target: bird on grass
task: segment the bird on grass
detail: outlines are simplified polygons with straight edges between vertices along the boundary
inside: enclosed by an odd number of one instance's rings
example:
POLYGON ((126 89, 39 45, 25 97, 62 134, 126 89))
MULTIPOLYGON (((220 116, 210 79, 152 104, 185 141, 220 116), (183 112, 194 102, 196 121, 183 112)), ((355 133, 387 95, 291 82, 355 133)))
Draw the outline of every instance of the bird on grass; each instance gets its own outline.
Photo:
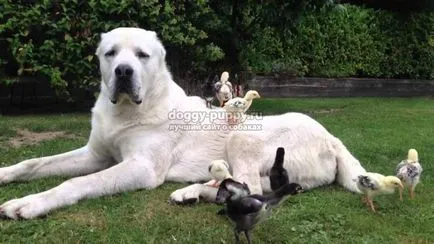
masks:
POLYGON ((272 209, 278 206, 288 197, 303 192, 303 188, 298 183, 289 183, 287 171, 283 168, 284 149, 280 147, 277 149, 275 162, 270 172, 270 180, 273 192, 270 194, 265 195, 251 194, 247 184, 237 182, 232 179, 227 179, 222 181, 217 193, 216 202, 226 202, 226 208, 220 211, 219 214, 227 214, 235 226, 234 231, 236 243, 240 242, 239 234, 243 231, 248 241, 250 244, 252 240, 251 234, 251 230, 259 223, 263 221, 269 216, 271 215, 272 209))
POLYGON ((364 194, 362 201, 366 203, 370 208, 373 212, 376 212, 373 200, 374 197, 379 195, 392 194, 394 193, 396 188, 400 188, 399 189, 401 195, 403 187, 401 180, 397 177, 393 176, 386 176, 376 173, 367 172, 367 173, 358 176, 358 178, 354 180, 357 184, 358 189, 364 194))
POLYGON ((284 185, 289 183, 287 171, 283 168, 284 158, 285 152, 284 148, 280 147, 276 150, 276 155, 274 164, 270 171, 270 183, 272 191, 274 191, 278 189, 284 185))
POLYGON ((221 182, 217 195, 216 202, 226 202, 225 212, 230 219, 235 224, 234 231, 236 244, 240 242, 240 233, 244 231, 248 244, 252 243, 251 230, 259 223, 268 218, 271 214, 274 208, 280 205, 280 203, 290 195, 294 195, 303 191, 302 187, 298 184, 294 183, 286 184, 273 193, 266 195, 255 194, 251 195, 248 186, 244 183, 242 184, 231 179, 227 179, 221 182))
POLYGON ((229 171, 229 167, 228 163, 224 160, 215 160, 210 163, 208 170, 213 177, 213 179, 205 184, 206 185, 214 187, 219 187, 220 183, 224 180, 229 178, 233 178, 229 171))
MULTIPOLYGON (((396 172, 397 177, 404 183, 404 185, 408 187, 411 200, 412 199, 414 199, 415 195, 414 191, 416 186, 419 182, 423 169, 420 163, 419 164, 418 153, 415 149, 409 149, 407 159, 402 161, 397 165, 396 172)), ((401 193, 400 198, 402 201, 402 195, 401 193)))
POLYGON ((218 81, 213 85, 215 86, 216 96, 220 104, 220 107, 223 107, 225 103, 233 97, 233 90, 232 83, 228 81, 229 77, 229 73, 226 71, 221 74, 220 81, 218 81))

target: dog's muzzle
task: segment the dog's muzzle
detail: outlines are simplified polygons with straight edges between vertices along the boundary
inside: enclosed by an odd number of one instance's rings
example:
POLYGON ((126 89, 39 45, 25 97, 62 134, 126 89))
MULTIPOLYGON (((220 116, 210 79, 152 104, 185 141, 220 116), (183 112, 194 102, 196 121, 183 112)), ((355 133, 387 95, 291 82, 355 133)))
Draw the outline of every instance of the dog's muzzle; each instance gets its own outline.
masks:
POLYGON ((133 69, 130 65, 122 64, 116 67, 114 71, 116 79, 115 80, 114 94, 111 100, 112 104, 116 104, 118 99, 119 94, 124 93, 130 96, 131 99, 137 104, 141 104, 142 102, 138 95, 134 93, 135 90, 133 86, 133 79, 134 71, 133 69))

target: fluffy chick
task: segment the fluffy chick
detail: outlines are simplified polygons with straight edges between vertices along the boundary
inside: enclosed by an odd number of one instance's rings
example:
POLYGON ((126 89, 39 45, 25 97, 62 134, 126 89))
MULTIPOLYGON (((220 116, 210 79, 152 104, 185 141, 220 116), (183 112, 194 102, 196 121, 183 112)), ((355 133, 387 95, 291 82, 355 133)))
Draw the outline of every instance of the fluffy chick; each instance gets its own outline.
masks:
MULTIPOLYGON (((397 165, 396 172, 397 177, 409 188, 410 198, 413 199, 415 195, 414 190, 416 186, 419 182, 423 169, 420 163, 419 164, 418 153, 415 149, 409 149, 407 159, 402 161, 397 165)), ((401 191, 400 198, 402 201, 402 193, 401 191)))
POLYGON ((403 187, 402 183, 400 179, 394 176, 386 176, 376 173, 367 172, 367 173, 358 176, 358 179, 355 180, 360 191, 363 192, 365 196, 362 199, 362 201, 366 201, 368 205, 374 213, 376 211, 373 203, 373 199, 375 196, 387 194, 393 194, 398 187, 401 195, 403 187))
POLYGON ((226 180, 224 179, 232 178, 231 174, 229 172, 229 167, 228 163, 224 160, 215 160, 210 163, 208 170, 213 177, 213 179, 205 184, 206 185, 214 187, 218 187, 219 186, 221 181, 226 180))
POLYGON ((254 90, 249 90, 244 97, 245 98, 241 98, 239 97, 233 98, 225 103, 224 108, 226 111, 231 112, 240 112, 244 113, 248 110, 252 103, 253 99, 261 98, 258 92, 254 90))
POLYGON ((287 171, 285 170, 283 166, 284 162, 284 158, 285 152, 284 148, 280 147, 279 147, 276 152, 275 162, 274 162, 273 166, 270 171, 270 183, 272 191, 275 191, 281 187, 286 184, 289 184, 288 175, 287 171))
POLYGON ((230 123, 237 124, 244 119, 244 113, 248 110, 252 103, 253 99, 260 98, 260 96, 258 92, 254 90, 249 90, 243 98, 238 97, 231 99, 225 103, 223 107, 226 111, 228 115, 228 122, 230 123))
POLYGON ((271 194, 267 195, 250 195, 250 191, 246 183, 242 184, 231 179, 225 179, 220 185, 216 199, 217 202, 226 202, 226 213, 235 226, 234 231, 236 243, 240 242, 239 234, 243 231, 249 244, 252 243, 251 230, 259 223, 265 220, 269 216, 271 215, 272 209, 279 205, 287 196, 296 194, 302 192, 302 187, 298 184, 294 183, 286 184, 271 194))

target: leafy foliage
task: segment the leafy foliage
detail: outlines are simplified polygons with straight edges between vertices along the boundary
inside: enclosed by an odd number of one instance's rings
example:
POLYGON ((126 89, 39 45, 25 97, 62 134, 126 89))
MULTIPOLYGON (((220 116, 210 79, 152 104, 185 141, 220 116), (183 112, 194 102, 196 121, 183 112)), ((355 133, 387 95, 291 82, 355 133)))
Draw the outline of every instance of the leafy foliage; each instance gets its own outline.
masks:
MULTIPOLYGON (((250 0, 236 1, 223 0, 219 1, 210 1, 210 5, 214 15, 220 19, 220 27, 209 30, 211 40, 221 45, 225 52, 225 62, 230 65, 232 73, 238 72, 247 68, 250 61, 256 57, 259 57, 258 64, 268 62, 260 59, 269 54, 274 55, 274 52, 280 52, 285 51, 275 46, 264 46, 266 50, 265 53, 261 50, 259 54, 247 51, 246 47, 257 41, 264 44, 281 45, 277 43, 271 43, 276 39, 267 34, 271 33, 278 36, 281 40, 285 40, 288 34, 293 31, 301 16, 306 11, 329 6, 333 4, 333 0, 305 0, 301 1, 297 0, 283 1, 263 1, 259 2, 250 0), (271 38, 270 43, 266 38, 271 38), (253 58, 250 55, 256 56, 253 58)), ((261 71, 260 67, 253 67, 258 69, 261 71)))
MULTIPOLYGON (((205 43, 198 45, 198 41, 207 38, 207 33, 191 24, 197 19, 202 18, 209 10, 204 1, 177 1, 173 3, 166 1, 162 2, 157 0, 141 1, 120 1, 111 0, 97 1, 93 0, 87 1, 70 0, 56 1, 42 1, 31 4, 22 4, 16 1, 6 0, 0 0, 0 5, 5 7, 0 16, 0 35, 7 40, 8 48, 14 59, 8 61, 16 66, 16 75, 22 75, 45 74, 49 79, 51 84, 58 92, 67 93, 68 86, 88 87, 97 85, 98 73, 97 62, 93 54, 101 33, 122 26, 133 26, 156 30, 168 49, 178 49, 185 60, 213 60, 221 58, 223 55, 221 50, 213 44, 205 43)), ((15 75, 12 70, 7 70, 11 75, 15 75)), ((185 62, 185 66, 193 64, 185 62)), ((171 58, 176 61, 176 56, 171 58)))
MULTIPOLYGON (((434 13, 413 13, 407 15, 343 4, 336 4, 333 0, 275 1, 218 1, 212 0, 190 1, 185 0, 169 1, 150 0, 146 1, 115 0, 91 1, 70 0, 54 1, 22 1, 0 0, 0 44, 3 48, 0 52, 0 76, 44 76, 60 95, 67 97, 70 89, 97 86, 99 74, 97 61, 93 54, 101 33, 122 26, 134 26, 157 31, 168 50, 168 64, 176 76, 187 74, 201 75, 228 69, 231 74, 244 70, 262 73, 286 73, 297 75, 336 77, 353 76, 376 77, 402 77, 430 79, 434 77, 434 13)), ((3 78, 1 82, 14 82, 3 78)))
POLYGON ((248 62, 252 69, 264 72, 272 72, 276 63, 281 63, 281 70, 295 70, 297 75, 336 77, 356 76, 371 77, 419 78, 434 79, 434 13, 416 13, 405 15, 347 5, 335 5, 334 7, 317 10, 305 11, 294 32, 283 39, 279 34, 280 30, 275 28, 267 28, 254 36, 254 40, 247 46, 246 54, 248 62))

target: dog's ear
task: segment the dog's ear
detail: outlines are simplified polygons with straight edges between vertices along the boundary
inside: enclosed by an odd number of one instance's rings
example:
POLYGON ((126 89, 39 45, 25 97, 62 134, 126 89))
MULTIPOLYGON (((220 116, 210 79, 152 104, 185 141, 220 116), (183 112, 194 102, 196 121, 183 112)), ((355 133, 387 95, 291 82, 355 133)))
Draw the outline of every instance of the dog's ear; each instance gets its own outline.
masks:
POLYGON ((153 37, 158 39, 157 33, 154 31, 147 30, 147 32, 153 36, 153 37))
POLYGON ((166 55, 166 51, 164 47, 165 46, 161 46, 161 55, 164 61, 166 55))
POLYGON ((166 53, 166 51, 161 41, 158 37, 158 34, 154 31, 146 31, 150 34, 160 43, 160 53, 163 59, 165 59, 166 53))
POLYGON ((99 56, 99 55, 101 51, 100 48, 101 50, 100 45, 101 43, 104 38, 104 35, 105 37, 106 33, 101 33, 100 36, 100 41, 96 50, 95 55, 99 56))

